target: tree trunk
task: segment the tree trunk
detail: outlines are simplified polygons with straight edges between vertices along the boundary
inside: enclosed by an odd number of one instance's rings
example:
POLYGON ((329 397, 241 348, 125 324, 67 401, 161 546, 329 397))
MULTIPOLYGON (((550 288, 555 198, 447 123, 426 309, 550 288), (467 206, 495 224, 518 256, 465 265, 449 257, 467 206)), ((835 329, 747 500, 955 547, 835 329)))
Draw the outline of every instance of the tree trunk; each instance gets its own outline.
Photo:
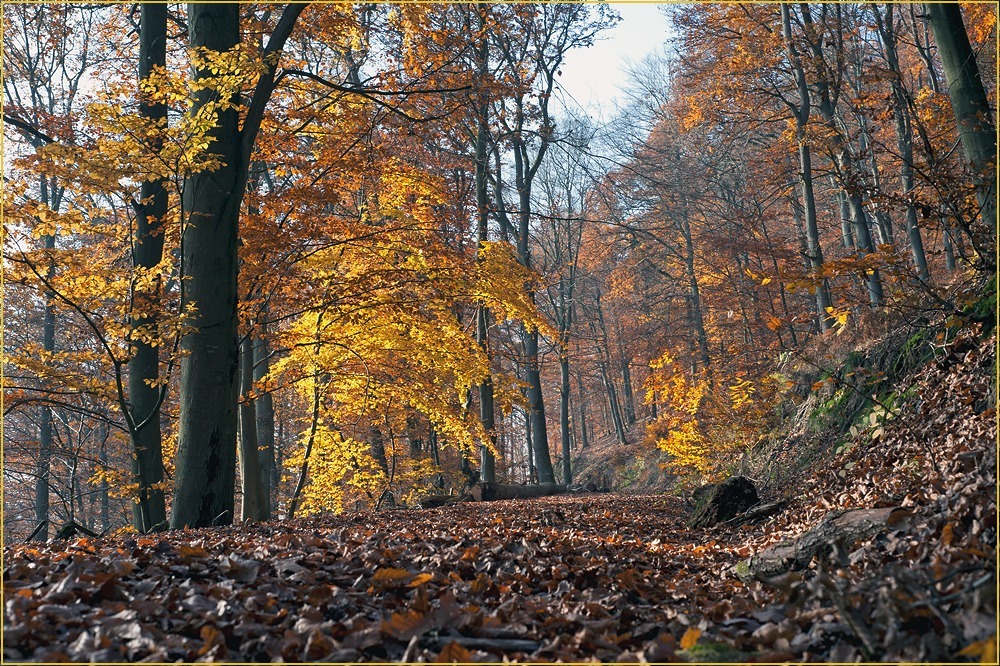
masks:
MULTIPOLYGON (((40 411, 39 453, 37 461, 35 489, 35 525, 47 524, 35 535, 34 540, 47 541, 50 526, 50 485, 51 463, 53 436, 53 421, 52 410, 47 404, 43 404, 40 411)), ((45 296, 45 307, 43 317, 43 350, 51 354, 55 349, 55 320, 54 295, 46 289, 45 296)), ((55 265, 51 257, 51 252, 55 247, 55 236, 47 235, 43 237, 44 248, 49 251, 47 275, 47 281, 50 285, 55 275, 55 265)), ((43 201, 46 194, 43 188, 43 201)))
POLYGON ((685 240, 686 251, 685 256, 685 267, 689 285, 689 300, 691 311, 693 332, 696 340, 701 361, 703 368, 708 369, 710 365, 710 358, 706 330, 705 330, 695 263, 695 255, 692 234, 686 208, 682 213, 682 230, 685 240))
POLYGON ((530 412, 533 457, 539 483, 554 483, 554 472, 548 447, 547 428, 540 375, 538 348, 539 335, 537 331, 528 331, 524 328, 528 384, 528 400, 530 412))
MULTIPOLYGON (((238 174, 240 155, 240 134, 236 107, 221 111, 209 134, 223 164, 214 171, 195 172, 186 178, 182 205, 185 216, 183 269, 186 280, 181 299, 182 310, 195 305, 196 313, 189 322, 196 330, 183 338, 180 386, 180 414, 178 430, 177 478, 171 520, 172 528, 229 524, 233 521, 236 438, 236 382, 239 366, 237 335, 237 244, 238 206, 232 200, 241 196, 238 174)), ((228 51, 240 42, 238 4, 189 3, 189 46, 219 52, 228 51)), ((212 101, 214 93, 206 90, 195 93, 195 105, 202 106, 212 101)), ((213 76, 206 68, 195 71, 196 81, 213 76)))
POLYGON ((240 449, 239 454, 243 501, 241 515, 241 521, 263 521, 269 518, 268 498, 263 485, 260 467, 255 401, 249 398, 253 389, 253 342, 249 334, 243 341, 241 347, 241 381, 240 390, 242 401, 239 407, 239 433, 240 449))
MULTIPOLYGON (((101 529, 103 534, 111 528, 110 513, 110 489, 106 474, 102 474, 99 493, 100 503, 101 529)), ((107 435, 107 424, 101 421, 99 433, 100 433, 101 444, 98 461, 103 473, 108 470, 108 458, 106 445, 107 435)))
POLYGON ((570 393, 570 383, 569 360, 563 352, 560 358, 560 425, 562 468, 562 482, 566 485, 572 484, 571 453, 570 393))
MULTIPOLYGON (((159 348, 140 339, 133 339, 134 353, 129 362, 129 400, 135 425, 132 466, 134 478, 139 481, 139 501, 133 505, 133 525, 141 534, 166 521, 165 497, 161 485, 164 477, 160 420, 161 388, 159 384, 159 348)), ((141 182, 133 250, 134 266, 140 271, 154 269, 162 259, 164 243, 163 221, 167 213, 168 199, 164 180, 153 180, 141 182)), ((140 36, 139 81, 147 79, 157 67, 166 67, 167 7, 163 4, 143 4, 140 10, 140 36)), ((132 330, 143 329, 155 337, 160 303, 160 283, 157 278, 146 290, 137 290, 135 295, 136 307, 142 315, 132 318, 132 330)), ((143 101, 139 109, 140 116, 149 121, 166 123, 167 109, 165 103, 151 104, 143 101)), ((149 147, 153 152, 161 148, 158 141, 149 147)))
POLYGON ((587 404, 582 380, 578 372, 577 376, 578 388, 579 404, 580 436, 581 448, 584 449, 588 448, 589 444, 587 428, 586 411, 587 404))
MULTIPOLYGON (((221 111, 208 135, 223 164, 215 170, 195 173, 186 178, 182 206, 184 221, 182 266, 186 279, 181 298, 182 311, 193 305, 198 309, 188 322, 195 330, 183 338, 181 367, 176 484, 170 525, 175 528, 231 523, 233 519, 239 353, 237 337, 237 237, 239 213, 249 171, 249 157, 274 85, 278 58, 305 4, 292 2, 285 7, 264 50, 265 63, 246 111, 242 131, 237 107, 221 111)), ((240 42, 239 7, 238 3, 192 3, 188 6, 189 46, 217 52, 228 51, 240 42)), ((215 92, 200 89, 195 96, 196 108, 212 102, 215 92)), ((195 71, 195 80, 207 79, 214 75, 205 68, 195 71)))
POLYGON ((624 405, 624 415, 626 424, 631 425, 635 423, 637 419, 634 394, 631 375, 630 366, 631 359, 623 356, 621 360, 621 368, 622 372, 624 405))
MULTIPOLYGON (((270 391, 265 391, 255 400, 255 414, 260 466, 261 485, 263 489, 263 497, 266 503, 262 512, 269 519, 277 498, 272 496, 277 488, 275 450, 275 426, 273 396, 270 391)), ((269 347, 266 324, 262 322, 259 327, 258 336, 253 339, 253 380, 258 383, 265 378, 269 372, 269 347)), ((267 316, 265 309, 263 317, 267 316)))
POLYGON ((925 282, 929 282, 930 275, 918 222, 917 212, 912 193, 914 188, 912 127, 908 108, 906 92, 902 84, 902 74, 898 57, 896 30, 894 20, 894 5, 886 4, 884 19, 877 5, 872 5, 872 10, 876 19, 886 61, 893 76, 891 81, 893 90, 893 112, 898 149, 902 163, 900 174, 901 193, 906 202, 906 224, 908 241, 918 277, 925 282))
MULTIPOLYGON (((821 274, 824 261, 818 227, 815 199, 813 186, 810 148, 805 134, 810 115, 811 101, 802 63, 794 42, 791 30, 790 11, 788 4, 781 4, 782 27, 788 57, 792 66, 799 99, 799 107, 795 110, 796 134, 798 144, 799 166, 799 177, 804 206, 807 253, 811 277, 819 282, 816 287, 817 320, 820 332, 828 330, 831 321, 828 309, 831 304, 827 281, 821 274)), ((843 235, 846 243, 847 234, 843 235)))
POLYGON ((960 5, 955 3, 925 3, 925 9, 930 21, 949 87, 949 94, 964 150, 972 171, 980 208, 980 218, 983 224, 993 228, 996 220, 995 193, 996 132, 992 113, 961 13, 960 5))
MULTIPOLYGON (((481 253, 488 238, 488 218, 489 198, 487 189, 489 152, 488 97, 486 91, 478 90, 481 97, 477 108, 478 124, 475 148, 475 180, 477 211, 477 261, 482 259, 481 253)), ((494 389, 491 375, 487 375, 479 387, 480 409, 480 419, 490 439, 489 445, 482 441, 480 448, 480 479, 485 482, 496 482, 494 450, 496 445, 494 399, 494 389)), ((477 312, 476 338, 484 353, 490 359, 490 349, 488 337, 489 311, 484 305, 480 305, 477 312)), ((478 72, 480 81, 484 80, 488 72, 489 59, 488 40, 484 34, 478 48, 478 72)), ((486 21, 481 8, 477 7, 480 30, 484 30, 486 21)))

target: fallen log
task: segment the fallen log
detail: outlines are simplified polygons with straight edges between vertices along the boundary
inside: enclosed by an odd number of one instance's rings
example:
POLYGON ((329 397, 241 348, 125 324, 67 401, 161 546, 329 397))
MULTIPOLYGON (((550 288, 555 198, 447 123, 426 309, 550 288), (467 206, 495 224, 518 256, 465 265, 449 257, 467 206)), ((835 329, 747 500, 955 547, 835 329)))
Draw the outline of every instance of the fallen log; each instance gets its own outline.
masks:
POLYGON ((738 526, 749 523, 754 523, 781 512, 788 505, 788 501, 775 501, 754 506, 722 524, 732 527, 738 526))
POLYGON ((532 498, 567 493, 568 489, 565 485, 550 483, 531 485, 504 484, 481 482, 474 485, 469 491, 474 501, 487 501, 532 498))
POLYGON ((451 505, 467 501, 471 501, 471 497, 469 494, 457 495, 450 495, 438 494, 436 495, 428 495, 421 498, 417 502, 419 508, 426 509, 439 507, 447 505, 451 505))
POLYGON ((789 571, 807 567, 814 557, 829 552, 837 542, 849 547, 862 539, 870 538, 904 519, 910 513, 904 509, 888 507, 875 509, 862 509, 829 512, 818 524, 791 541, 783 541, 767 548, 736 565, 733 572, 737 578, 746 583, 757 581, 765 582, 789 571))

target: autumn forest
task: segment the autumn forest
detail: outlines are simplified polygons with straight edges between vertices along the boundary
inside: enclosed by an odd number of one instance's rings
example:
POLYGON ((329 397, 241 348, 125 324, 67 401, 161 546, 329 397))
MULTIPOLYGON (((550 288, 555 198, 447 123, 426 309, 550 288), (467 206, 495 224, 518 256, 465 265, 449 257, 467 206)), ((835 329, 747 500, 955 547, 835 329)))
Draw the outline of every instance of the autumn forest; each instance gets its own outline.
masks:
POLYGON ((620 19, 613 4, 3 4, 3 535, 5 542, 5 658, 16 660, 498 660, 886 660, 996 659, 994 578, 980 582, 996 563, 996 6, 992 4, 664 4, 663 48, 623 70, 619 103, 597 115, 570 104, 561 83, 568 56, 601 41, 620 19), (201 576, 258 585, 229 624, 212 587, 176 593, 201 576), (791 573, 767 559, 768 547, 809 530, 821 542, 791 573), (754 500, 727 515, 722 491, 735 479, 752 487, 754 500), (263 600, 270 585, 303 606, 287 618, 263 600), (648 604, 675 607, 647 625, 630 610, 648 604), (719 583, 720 571, 747 557, 751 567, 719 583), (901 559, 923 564, 886 575, 901 559), (173 580, 155 593, 144 582, 173 580))

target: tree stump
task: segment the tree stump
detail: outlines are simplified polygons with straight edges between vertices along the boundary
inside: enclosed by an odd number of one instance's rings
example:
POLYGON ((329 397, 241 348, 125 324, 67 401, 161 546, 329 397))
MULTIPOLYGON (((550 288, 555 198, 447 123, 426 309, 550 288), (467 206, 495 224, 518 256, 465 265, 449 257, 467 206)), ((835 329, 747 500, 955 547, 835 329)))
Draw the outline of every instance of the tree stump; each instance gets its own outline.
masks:
POLYGON ((741 475, 726 480, 709 491, 698 504, 688 523, 690 527, 710 527, 729 520, 737 516, 758 503, 759 499, 756 489, 750 481, 741 475))

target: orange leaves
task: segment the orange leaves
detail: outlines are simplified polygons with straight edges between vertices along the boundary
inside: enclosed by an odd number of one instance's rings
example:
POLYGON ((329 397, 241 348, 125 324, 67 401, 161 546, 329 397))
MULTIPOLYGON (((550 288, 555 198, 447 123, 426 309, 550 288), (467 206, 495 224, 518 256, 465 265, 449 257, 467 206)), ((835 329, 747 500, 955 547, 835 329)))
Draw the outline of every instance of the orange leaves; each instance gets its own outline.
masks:
POLYGON ((427 572, 415 574, 404 569, 394 568, 390 567, 388 568, 380 568, 376 570, 371 579, 375 584, 385 588, 402 587, 416 588, 429 582, 434 579, 434 574, 427 572))
POLYGON ((455 641, 446 644, 435 660, 435 663, 470 663, 472 660, 472 653, 455 641))
POLYGON ((701 635, 701 630, 695 627, 690 627, 685 632, 680 641, 680 645, 681 649, 688 650, 694 647, 697 643, 701 635))

